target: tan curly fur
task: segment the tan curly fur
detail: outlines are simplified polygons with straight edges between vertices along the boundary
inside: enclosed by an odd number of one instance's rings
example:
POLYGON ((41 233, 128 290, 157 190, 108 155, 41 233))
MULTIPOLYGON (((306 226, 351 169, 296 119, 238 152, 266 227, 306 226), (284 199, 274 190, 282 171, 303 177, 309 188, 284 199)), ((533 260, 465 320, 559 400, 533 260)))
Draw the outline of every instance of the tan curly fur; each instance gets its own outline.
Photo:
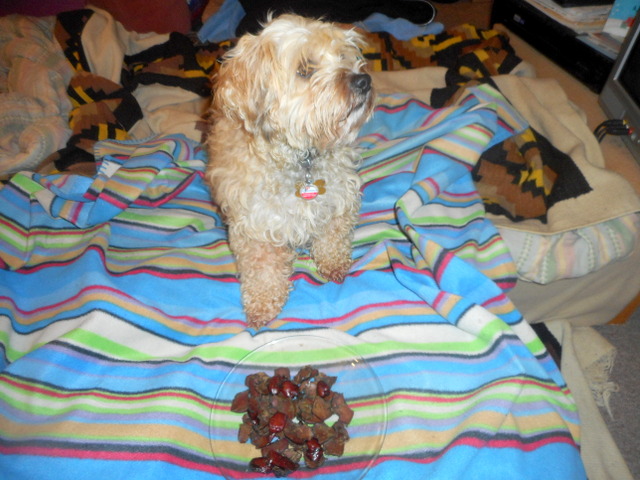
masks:
POLYGON ((321 274, 330 281, 342 282, 351 266, 351 240, 360 205, 360 180, 356 172, 359 155, 350 147, 362 125, 371 115, 374 99, 370 77, 365 72, 360 50, 364 42, 357 32, 340 28, 333 24, 291 15, 283 15, 275 19, 270 19, 259 34, 243 36, 225 58, 214 83, 214 93, 211 112, 211 128, 206 142, 209 158, 206 176, 214 200, 220 207, 228 227, 230 247, 236 258, 245 313, 249 327, 260 328, 279 314, 288 297, 291 286, 290 280, 297 248, 308 247, 321 274), (314 199, 304 199, 296 194, 300 186, 311 181, 324 181, 324 187, 314 199))

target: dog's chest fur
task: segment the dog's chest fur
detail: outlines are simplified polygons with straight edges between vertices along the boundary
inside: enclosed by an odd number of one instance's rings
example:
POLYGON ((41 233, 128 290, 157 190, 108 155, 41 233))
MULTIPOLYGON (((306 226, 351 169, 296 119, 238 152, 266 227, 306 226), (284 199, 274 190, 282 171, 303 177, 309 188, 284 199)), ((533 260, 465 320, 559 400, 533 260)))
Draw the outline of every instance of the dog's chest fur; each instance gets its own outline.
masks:
POLYGON ((245 192, 249 197, 248 207, 243 213, 242 218, 235 219, 244 225, 246 232, 261 232, 265 237, 256 240, 296 247, 306 246, 319 231, 323 230, 333 218, 352 212, 354 200, 359 198, 360 180, 355 170, 356 153, 350 148, 342 148, 314 156, 308 168, 300 161, 279 162, 277 167, 255 172, 251 192, 245 192), (304 183, 308 181, 324 183, 323 188, 315 198, 305 199, 295 194, 304 183))

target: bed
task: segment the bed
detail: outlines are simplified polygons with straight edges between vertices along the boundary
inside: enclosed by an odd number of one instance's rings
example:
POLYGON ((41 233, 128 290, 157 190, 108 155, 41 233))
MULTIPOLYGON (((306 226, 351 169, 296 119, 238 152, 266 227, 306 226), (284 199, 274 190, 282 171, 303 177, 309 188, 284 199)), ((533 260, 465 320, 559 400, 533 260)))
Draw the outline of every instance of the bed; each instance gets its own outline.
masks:
MULTIPOLYGON (((329 457, 319 469, 300 468, 291 478, 466 478, 586 479, 583 437, 576 400, 551 353, 531 326, 576 301, 566 299, 531 318, 510 297, 528 284, 553 290, 558 281, 579 281, 636 259, 639 201, 626 181, 603 171, 582 147, 585 136, 578 125, 573 147, 555 139, 549 119, 517 102, 523 86, 539 93, 537 84, 522 76, 527 67, 509 52, 503 36, 470 27, 402 43, 383 33, 372 34, 368 57, 380 92, 375 114, 362 130, 357 145, 362 155, 363 203, 354 241, 354 266, 343 284, 325 283, 304 250, 298 253, 291 297, 278 319, 259 331, 246 328, 225 227, 202 179, 207 158, 202 146, 209 77, 234 39, 206 43, 190 34, 130 32, 106 10, 95 8, 46 17, 11 16, 0 19, 1 67, 0 163, 4 177, 0 198, 0 473, 13 480, 78 478, 193 479, 264 478, 247 466, 260 451, 237 440, 242 415, 230 409, 248 374, 314 365, 337 378, 334 390, 342 392, 354 414, 343 456, 329 457), (546 192, 533 213, 520 211, 540 170, 521 183, 520 199, 505 200, 498 177, 517 174, 500 168, 506 150, 523 159, 532 145, 539 151, 558 144, 551 156, 567 150, 582 181, 580 191, 546 192), (504 78, 480 74, 475 79, 448 78, 470 67, 461 53, 471 43, 480 66, 483 50, 497 53, 504 78), (458 43, 455 65, 424 65, 441 42, 458 43), (582 214, 582 204, 598 205, 613 185, 620 194, 616 205, 582 214), (568 244, 576 261, 565 262, 568 244), (478 166, 498 165, 491 174, 478 166)), ((555 185, 563 173, 548 167, 545 179, 555 185)), ((616 282, 610 282, 609 296, 616 297, 616 282)))

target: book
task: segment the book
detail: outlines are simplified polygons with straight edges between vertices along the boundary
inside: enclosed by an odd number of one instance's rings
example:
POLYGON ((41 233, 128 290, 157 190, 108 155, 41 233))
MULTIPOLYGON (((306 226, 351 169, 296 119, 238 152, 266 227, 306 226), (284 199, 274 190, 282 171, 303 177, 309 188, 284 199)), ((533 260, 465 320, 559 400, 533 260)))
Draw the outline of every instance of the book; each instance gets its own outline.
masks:
POLYGON ((580 34, 575 37, 590 46, 609 58, 615 60, 619 53, 622 41, 618 38, 603 32, 592 32, 590 33, 580 34))
POLYGON ((525 0, 530 4, 557 22, 569 28, 579 34, 583 33, 600 32, 602 31, 607 20, 612 6, 610 5, 601 5, 574 7, 563 7, 559 5, 552 0, 525 0))
POLYGON ((626 35, 633 24, 633 21, 640 7, 640 0, 615 0, 604 26, 603 31, 604 32, 623 40, 626 35))

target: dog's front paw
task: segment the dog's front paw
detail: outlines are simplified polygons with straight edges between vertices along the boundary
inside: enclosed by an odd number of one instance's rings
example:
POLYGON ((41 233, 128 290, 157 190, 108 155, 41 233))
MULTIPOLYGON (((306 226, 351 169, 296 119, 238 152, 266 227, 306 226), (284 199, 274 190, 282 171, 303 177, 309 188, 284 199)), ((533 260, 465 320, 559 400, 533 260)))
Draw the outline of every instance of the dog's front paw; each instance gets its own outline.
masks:
POLYGON ((279 294, 275 295, 269 292, 265 295, 260 295, 255 292, 245 292, 244 299, 244 308, 248 327, 252 328, 257 330, 273 321, 281 311, 288 297, 288 290, 286 295, 279 294))
POLYGON ((326 279, 332 282, 338 283, 342 283, 349 272, 352 265, 351 247, 350 242, 347 245, 345 241, 342 245, 334 243, 330 244, 325 244, 325 248, 319 248, 321 244, 317 241, 312 248, 312 254, 319 273, 326 279))
POLYGON ((278 247, 266 244, 248 242, 246 250, 235 250, 240 270, 241 290, 243 305, 249 327, 258 329, 266 325, 278 316, 287 300, 292 286, 290 279, 293 269, 294 251, 287 247, 278 247))
POLYGON ((332 282, 339 283, 343 282, 350 270, 352 263, 351 256, 340 259, 330 259, 315 260, 320 274, 326 279, 332 282))
POLYGON ((314 239, 311 246, 311 254, 321 275, 328 280, 337 283, 342 283, 351 269, 352 263, 352 230, 354 221, 353 217, 345 216, 336 218, 328 225, 323 234, 314 239))
POLYGON ((251 313, 247 312, 247 326, 252 329, 257 330, 265 326, 269 323, 274 319, 270 316, 263 316, 260 314, 251 313))

